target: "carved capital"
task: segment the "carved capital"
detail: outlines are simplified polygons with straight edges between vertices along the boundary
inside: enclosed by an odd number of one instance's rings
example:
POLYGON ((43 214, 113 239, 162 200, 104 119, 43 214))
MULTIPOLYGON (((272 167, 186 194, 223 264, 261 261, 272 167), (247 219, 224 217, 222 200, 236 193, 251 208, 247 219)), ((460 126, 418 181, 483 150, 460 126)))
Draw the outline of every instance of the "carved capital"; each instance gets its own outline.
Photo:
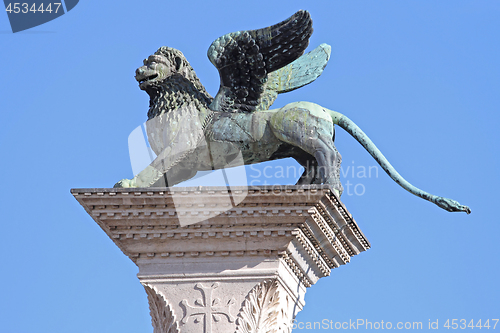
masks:
POLYGON ((153 333, 176 333, 180 332, 178 326, 175 316, 171 307, 161 294, 157 293, 154 288, 144 285, 145 290, 147 294, 148 298, 150 313, 152 320, 152 325, 154 329, 153 333))
POLYGON ((290 332, 292 319, 303 308, 306 289, 336 268, 349 262, 352 257, 368 249, 370 245, 354 220, 336 194, 327 186, 295 186, 246 188, 246 196, 237 204, 228 204, 227 197, 240 194, 243 189, 219 187, 127 189, 88 189, 72 190, 75 197, 116 244, 139 268, 138 276, 148 295, 154 332, 210 333, 227 332, 249 333, 272 332, 290 332), (186 225, 180 222, 188 215, 199 222, 186 225))
POLYGON ((264 281, 260 283, 249 292, 238 315, 236 333, 287 333, 291 332, 291 318, 288 317, 289 309, 288 295, 286 295, 282 292, 280 293, 278 281, 275 279, 264 281))

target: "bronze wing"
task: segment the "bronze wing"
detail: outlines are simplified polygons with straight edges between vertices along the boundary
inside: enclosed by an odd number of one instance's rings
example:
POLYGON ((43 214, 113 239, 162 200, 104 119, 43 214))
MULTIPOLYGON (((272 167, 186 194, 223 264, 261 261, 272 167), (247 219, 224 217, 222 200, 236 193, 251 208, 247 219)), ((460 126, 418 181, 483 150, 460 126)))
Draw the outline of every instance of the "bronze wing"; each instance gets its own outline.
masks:
POLYGON ((268 78, 268 74, 289 64, 301 56, 307 47, 313 30, 310 14, 306 11, 300 10, 283 22, 263 29, 235 32, 227 34, 215 40, 211 45, 208 51, 208 56, 210 60, 219 71, 221 83, 219 91, 210 106, 211 110, 229 112, 253 112, 259 104, 268 78))

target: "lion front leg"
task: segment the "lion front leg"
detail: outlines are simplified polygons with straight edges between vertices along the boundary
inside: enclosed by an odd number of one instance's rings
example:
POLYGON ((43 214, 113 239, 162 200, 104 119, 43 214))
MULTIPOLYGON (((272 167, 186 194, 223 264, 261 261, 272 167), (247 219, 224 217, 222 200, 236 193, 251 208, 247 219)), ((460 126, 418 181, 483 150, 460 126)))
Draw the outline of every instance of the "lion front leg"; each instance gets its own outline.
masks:
POLYGON ((150 165, 143 170, 132 179, 123 179, 118 182, 113 186, 116 188, 127 188, 146 187, 150 187, 163 177, 163 175, 173 167, 178 159, 173 158, 172 153, 172 147, 168 147, 162 151, 150 165))
POLYGON ((132 179, 123 179, 118 182, 114 185, 114 188, 131 188, 146 187, 150 187, 163 177, 163 173, 158 170, 151 165, 147 167, 132 179))
POLYGON ((183 181, 194 177, 197 171, 196 167, 187 168, 183 165, 182 161, 186 159, 193 152, 196 147, 187 149, 178 153, 172 153, 172 147, 168 147, 160 153, 152 163, 132 179, 123 179, 114 185, 115 188, 125 188, 169 186, 173 186, 183 181))

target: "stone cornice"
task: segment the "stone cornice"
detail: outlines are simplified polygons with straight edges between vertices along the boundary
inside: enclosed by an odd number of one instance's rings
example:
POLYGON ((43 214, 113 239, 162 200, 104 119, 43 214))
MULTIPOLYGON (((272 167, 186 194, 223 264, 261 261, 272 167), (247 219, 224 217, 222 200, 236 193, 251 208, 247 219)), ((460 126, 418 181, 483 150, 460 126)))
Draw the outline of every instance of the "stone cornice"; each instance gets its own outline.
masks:
POLYGON ((72 189, 71 193, 120 249, 137 264, 167 260, 171 262, 221 257, 248 257, 281 258, 307 287, 313 284, 321 277, 329 275, 331 269, 347 263, 352 256, 368 249, 370 245, 345 207, 328 186, 321 185, 299 186, 234 187, 158 188, 118 189, 72 189))

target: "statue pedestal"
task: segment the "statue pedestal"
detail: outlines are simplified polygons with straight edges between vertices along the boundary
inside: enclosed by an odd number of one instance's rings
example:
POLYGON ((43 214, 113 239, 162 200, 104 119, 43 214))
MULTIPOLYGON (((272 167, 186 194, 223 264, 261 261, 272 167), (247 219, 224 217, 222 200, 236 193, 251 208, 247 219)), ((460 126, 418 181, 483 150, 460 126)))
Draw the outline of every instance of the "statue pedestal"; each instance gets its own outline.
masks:
POLYGON ((351 257, 368 249, 370 245, 344 206, 327 185, 304 186, 162 188, 114 189, 72 189, 72 194, 114 242, 139 268, 138 276, 147 293, 155 332, 254 332, 273 328, 280 332, 291 332, 291 320, 303 308, 306 289, 322 277, 329 275, 332 269, 349 262, 351 257))

